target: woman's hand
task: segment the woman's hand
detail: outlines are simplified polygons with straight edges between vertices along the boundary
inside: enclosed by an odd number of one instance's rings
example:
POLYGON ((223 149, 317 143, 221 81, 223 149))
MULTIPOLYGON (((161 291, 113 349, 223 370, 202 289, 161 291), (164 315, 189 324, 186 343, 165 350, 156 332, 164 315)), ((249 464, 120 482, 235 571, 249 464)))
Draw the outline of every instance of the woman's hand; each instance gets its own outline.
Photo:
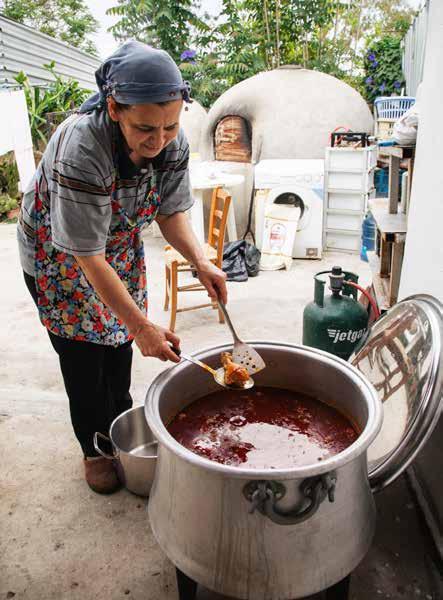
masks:
POLYGON ((131 332, 137 345, 144 357, 155 357, 163 361, 172 360, 170 361, 177 363, 181 361, 177 355, 171 348, 171 343, 174 348, 180 349, 180 338, 170 331, 147 320, 133 332, 131 332))
POLYGON ((204 259, 196 265, 197 272, 199 280, 206 289, 210 297, 215 300, 220 299, 225 305, 227 302, 227 298, 226 275, 223 271, 207 259, 204 259))

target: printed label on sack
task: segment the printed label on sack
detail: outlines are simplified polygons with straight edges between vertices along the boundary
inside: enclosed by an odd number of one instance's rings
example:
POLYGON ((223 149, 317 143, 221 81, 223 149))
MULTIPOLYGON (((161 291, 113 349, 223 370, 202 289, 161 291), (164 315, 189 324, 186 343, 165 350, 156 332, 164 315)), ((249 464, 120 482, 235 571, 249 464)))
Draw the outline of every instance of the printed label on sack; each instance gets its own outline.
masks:
POLYGON ((334 344, 338 342, 349 341, 353 343, 361 338, 367 329, 365 328, 358 330, 351 330, 345 331, 334 329, 327 329, 328 335, 332 339, 334 344))

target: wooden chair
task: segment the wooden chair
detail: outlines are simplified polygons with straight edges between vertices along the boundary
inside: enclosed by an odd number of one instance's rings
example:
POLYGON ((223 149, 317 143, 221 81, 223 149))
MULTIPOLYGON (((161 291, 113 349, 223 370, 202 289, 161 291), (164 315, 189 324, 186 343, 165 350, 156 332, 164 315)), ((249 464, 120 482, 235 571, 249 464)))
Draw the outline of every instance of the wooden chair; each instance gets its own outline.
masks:
MULTIPOLYGON (((178 308, 178 292, 206 291, 204 287, 199 283, 178 286, 178 273, 195 271, 195 267, 170 246, 165 246, 165 264, 166 288, 164 309, 168 310, 171 303, 170 331, 175 331, 176 317, 177 313, 208 307, 218 310, 220 323, 224 322, 223 314, 215 301, 185 308, 178 308)), ((204 253, 209 260, 221 269, 223 260, 223 251, 228 213, 231 201, 231 197, 223 188, 219 187, 214 189, 212 197, 209 222, 208 241, 203 246, 204 253)))

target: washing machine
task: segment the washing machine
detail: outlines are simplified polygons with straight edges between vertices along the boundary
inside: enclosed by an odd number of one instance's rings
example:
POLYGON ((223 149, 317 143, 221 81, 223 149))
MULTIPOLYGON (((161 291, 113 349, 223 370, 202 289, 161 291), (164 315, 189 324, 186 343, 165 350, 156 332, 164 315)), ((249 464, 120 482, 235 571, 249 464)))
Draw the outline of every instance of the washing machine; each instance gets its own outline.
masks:
POLYGON ((324 160, 318 159, 269 159, 258 162, 254 168, 255 208, 255 235, 257 248, 261 249, 262 245, 265 209, 271 203, 292 205, 300 207, 301 213, 293 249, 293 258, 305 258, 318 259, 322 257, 322 229, 324 194, 324 160))

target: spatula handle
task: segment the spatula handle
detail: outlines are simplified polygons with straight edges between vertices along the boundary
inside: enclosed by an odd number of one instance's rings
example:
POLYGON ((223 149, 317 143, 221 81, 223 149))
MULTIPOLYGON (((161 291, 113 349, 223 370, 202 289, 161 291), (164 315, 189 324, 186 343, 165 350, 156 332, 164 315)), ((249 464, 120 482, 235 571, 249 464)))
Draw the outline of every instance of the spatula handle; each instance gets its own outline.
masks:
POLYGON ((223 313, 229 328, 233 336, 235 342, 241 342, 240 338, 238 336, 234 328, 229 315, 226 308, 225 304, 219 299, 218 298, 218 303, 223 313))
POLYGON ((216 375, 216 371, 210 367, 210 366, 191 356, 183 353, 181 353, 180 356, 181 358, 186 360, 204 369, 209 372, 214 376, 216 375))

